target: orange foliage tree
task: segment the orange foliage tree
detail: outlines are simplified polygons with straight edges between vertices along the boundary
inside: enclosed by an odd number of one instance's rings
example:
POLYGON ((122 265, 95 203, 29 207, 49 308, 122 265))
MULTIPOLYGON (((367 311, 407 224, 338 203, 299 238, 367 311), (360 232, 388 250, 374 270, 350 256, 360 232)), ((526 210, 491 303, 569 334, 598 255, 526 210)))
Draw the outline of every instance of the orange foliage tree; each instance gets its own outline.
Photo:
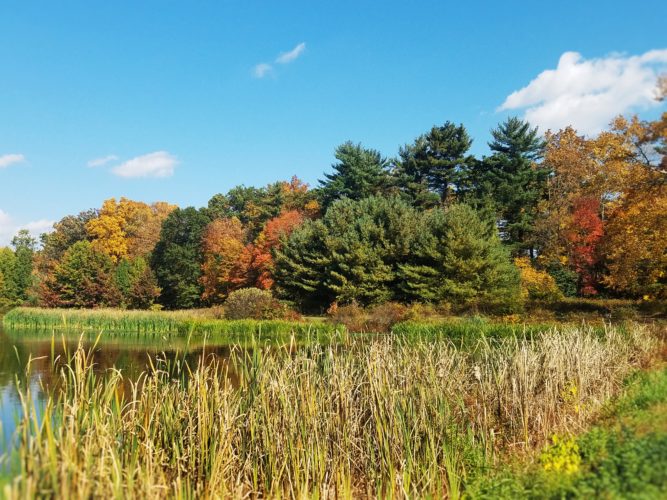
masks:
POLYGON ((264 289, 269 289, 273 287, 274 283, 273 275, 274 265, 273 253, 280 248, 282 238, 288 237, 292 231, 301 225, 305 219, 303 214, 296 210, 288 210, 268 221, 254 243, 248 244, 242 253, 235 277, 238 284, 264 289))
POLYGON ((233 278, 239 274, 239 267, 242 266, 241 257, 244 250, 246 233, 240 222, 236 217, 221 219, 216 219, 209 224, 204 231, 202 238, 202 244, 203 258, 201 282, 204 288, 202 299, 209 303, 219 303, 225 300, 229 293, 243 285, 233 278))

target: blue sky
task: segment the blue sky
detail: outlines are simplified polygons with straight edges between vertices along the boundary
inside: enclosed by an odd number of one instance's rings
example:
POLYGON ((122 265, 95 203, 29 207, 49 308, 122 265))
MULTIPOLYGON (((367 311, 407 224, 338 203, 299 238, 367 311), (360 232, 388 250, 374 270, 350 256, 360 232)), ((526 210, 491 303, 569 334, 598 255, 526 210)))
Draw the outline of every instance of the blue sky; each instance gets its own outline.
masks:
POLYGON ((637 112, 650 119, 666 108, 651 100, 651 79, 667 69, 667 39, 664 28, 667 10, 665 1, 489 2, 306 1, 114 2, 85 1, 0 1, 0 244, 6 244, 15 230, 26 225, 37 232, 64 215, 99 206, 105 198, 123 196, 145 201, 163 200, 182 205, 203 206, 212 195, 239 184, 261 185, 296 174, 313 185, 331 165, 335 146, 351 138, 390 156, 417 135, 447 120, 464 123, 475 140, 473 152, 484 155, 490 129, 510 113, 527 117, 543 128, 569 123, 592 135, 615 114, 637 112))

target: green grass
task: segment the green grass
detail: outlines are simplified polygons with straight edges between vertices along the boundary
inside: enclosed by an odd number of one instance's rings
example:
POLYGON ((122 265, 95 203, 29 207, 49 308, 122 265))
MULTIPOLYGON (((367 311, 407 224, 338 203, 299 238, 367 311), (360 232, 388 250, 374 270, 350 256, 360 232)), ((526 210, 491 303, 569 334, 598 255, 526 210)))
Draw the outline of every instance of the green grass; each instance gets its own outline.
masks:
POLYGON ((253 320, 225 320, 213 319, 204 311, 170 311, 166 312, 128 311, 109 309, 76 310, 70 309, 46 309, 21 307, 9 311, 3 318, 3 325, 8 329, 19 329, 50 332, 57 331, 90 331, 116 335, 133 334, 159 338, 165 335, 223 337, 230 340, 243 339, 252 336, 256 338, 300 336, 307 336, 318 338, 337 335, 344 332, 342 327, 325 322, 270 320, 263 321, 253 320))
MULTIPOLYGON (((628 381, 623 394, 604 409, 597 425, 590 430, 571 439, 576 445, 577 471, 573 473, 545 469, 544 460, 538 460, 525 472, 521 472, 522 465, 518 463, 481 478, 471 486, 469 493, 475 498, 667 498, 667 367, 652 371, 635 373, 628 381)), ((546 448, 542 456, 554 456, 554 445, 546 448)))

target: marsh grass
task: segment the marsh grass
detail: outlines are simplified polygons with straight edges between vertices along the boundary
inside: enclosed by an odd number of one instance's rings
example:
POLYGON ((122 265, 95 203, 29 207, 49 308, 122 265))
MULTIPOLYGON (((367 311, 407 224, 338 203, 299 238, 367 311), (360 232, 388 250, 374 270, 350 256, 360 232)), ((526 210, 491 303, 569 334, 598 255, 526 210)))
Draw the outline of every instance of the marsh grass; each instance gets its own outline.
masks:
POLYGON ((340 326, 322 322, 311 322, 276 320, 226 320, 214 319, 210 310, 162 311, 157 312, 110 309, 51 309, 20 307, 9 311, 3 318, 3 325, 9 329, 19 329, 37 331, 79 331, 84 330, 96 332, 103 331, 114 335, 137 334, 149 337, 159 337, 167 335, 188 336, 208 336, 227 337, 234 339, 252 335, 259 337, 266 336, 288 336, 292 334, 321 336, 334 335, 343 331, 340 326))
POLYGON ((159 363, 136 380, 128 381, 116 369, 103 376, 94 373, 91 354, 80 348, 55 364, 59 365, 60 383, 38 416, 31 388, 19 387, 24 414, 19 426, 18 475, 3 490, 8 498, 54 497, 69 498, 130 498, 321 497, 407 497, 460 498, 469 482, 495 468, 505 455, 542 446, 555 432, 577 432, 618 389, 629 372, 650 358, 659 344, 649 326, 636 326, 625 331, 609 327, 601 334, 588 329, 548 330, 529 338, 503 337, 492 343, 482 339, 471 349, 461 349, 448 340, 426 342, 387 337, 343 347, 312 345, 294 352, 287 348, 235 352, 228 365, 204 356, 197 366, 159 363), (239 386, 233 386, 227 374, 232 369, 238 374, 239 386))

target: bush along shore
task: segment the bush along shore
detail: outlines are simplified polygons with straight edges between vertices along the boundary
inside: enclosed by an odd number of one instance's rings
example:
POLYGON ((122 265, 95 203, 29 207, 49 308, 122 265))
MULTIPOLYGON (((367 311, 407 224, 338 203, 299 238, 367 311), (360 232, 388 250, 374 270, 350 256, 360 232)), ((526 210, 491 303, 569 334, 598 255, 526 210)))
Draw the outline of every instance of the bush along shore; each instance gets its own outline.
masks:
POLYGON ((214 319, 208 311, 132 311, 112 309, 50 309, 19 307, 8 312, 3 318, 3 325, 9 329, 29 329, 39 331, 81 331, 90 330, 112 334, 216 336, 280 336, 299 335, 321 337, 341 335, 346 332, 343 326, 321 321, 256 320, 250 319, 236 320, 214 319))
MULTIPOLYGON (((13 480, 3 487, 7 498, 28 498, 37 496, 138 498, 307 497, 414 497, 459 498, 469 491, 493 491, 491 471, 501 470, 511 457, 529 456, 547 447, 546 463, 560 463, 558 454, 575 455, 579 452, 569 438, 554 441, 553 435, 567 436, 585 429, 608 400, 618 394, 628 376, 660 355, 659 330, 637 325, 624 331, 610 327, 602 335, 584 328, 545 331, 531 339, 503 338, 493 343, 481 342, 473 349, 455 347, 450 341, 408 342, 392 336, 352 345, 347 350, 318 345, 294 352, 286 348, 235 352, 230 362, 239 378, 232 386, 226 366, 203 358, 197 366, 156 366, 136 380, 128 381, 119 370, 101 377, 91 368, 92 356, 80 348, 60 369, 60 384, 37 415, 33 387, 19 387, 23 410, 18 431, 18 447, 10 462, 16 468, 13 480)), ((565 469, 554 466, 548 472, 555 482, 565 469)), ((574 457, 568 475, 581 465, 574 457)))

